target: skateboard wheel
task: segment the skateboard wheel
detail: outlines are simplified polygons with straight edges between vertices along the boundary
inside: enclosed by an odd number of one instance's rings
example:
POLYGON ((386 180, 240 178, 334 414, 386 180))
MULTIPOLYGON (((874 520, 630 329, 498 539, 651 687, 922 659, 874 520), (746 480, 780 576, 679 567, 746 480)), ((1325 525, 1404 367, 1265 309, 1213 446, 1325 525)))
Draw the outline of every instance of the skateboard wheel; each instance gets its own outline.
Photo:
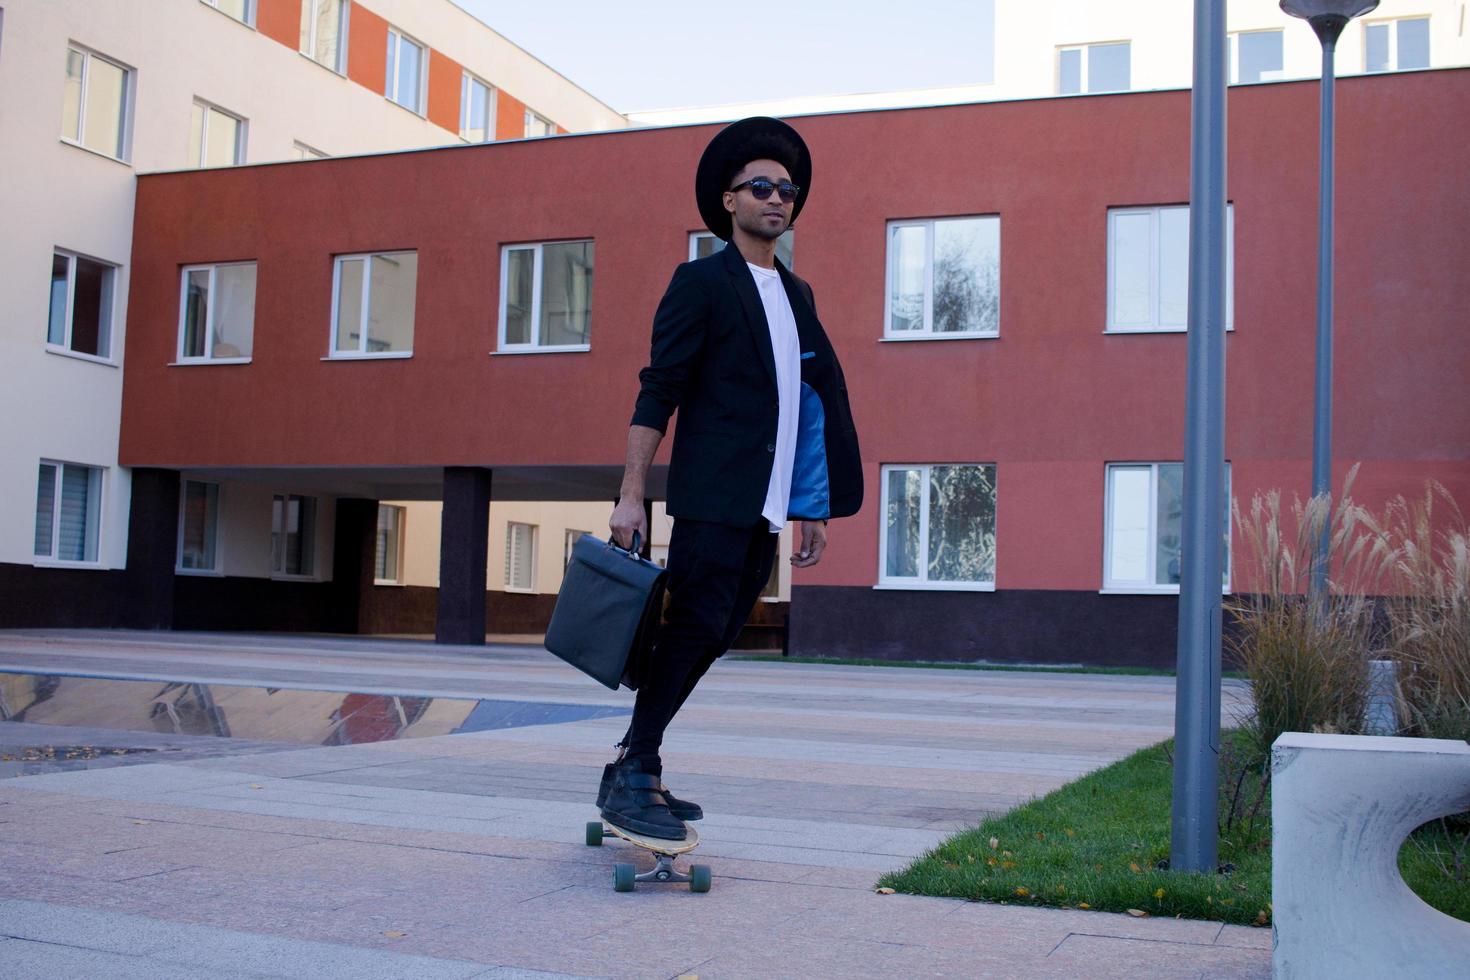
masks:
POLYGON ((626 863, 616 863, 614 867, 614 886, 616 892, 629 892, 634 890, 636 869, 634 865, 626 863))
POLYGON ((585 843, 589 846, 600 846, 603 841, 603 824, 600 821, 596 822, 587 822, 585 830, 585 843))
POLYGON ((712 880, 711 868, 707 865, 697 864, 690 867, 690 891, 697 893, 704 893, 710 891, 712 880))

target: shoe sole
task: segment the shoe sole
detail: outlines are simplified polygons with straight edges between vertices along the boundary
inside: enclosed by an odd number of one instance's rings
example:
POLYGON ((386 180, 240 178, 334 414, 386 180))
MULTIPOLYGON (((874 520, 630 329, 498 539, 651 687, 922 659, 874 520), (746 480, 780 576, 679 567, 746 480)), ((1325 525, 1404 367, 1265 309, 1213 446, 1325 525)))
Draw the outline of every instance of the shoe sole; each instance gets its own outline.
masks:
POLYGON ((601 815, 604 820, 618 828, 642 835, 653 837, 663 840, 680 841, 688 839, 687 828, 683 829, 681 833, 674 834, 672 829, 634 818, 630 818, 612 811, 602 810, 601 815))

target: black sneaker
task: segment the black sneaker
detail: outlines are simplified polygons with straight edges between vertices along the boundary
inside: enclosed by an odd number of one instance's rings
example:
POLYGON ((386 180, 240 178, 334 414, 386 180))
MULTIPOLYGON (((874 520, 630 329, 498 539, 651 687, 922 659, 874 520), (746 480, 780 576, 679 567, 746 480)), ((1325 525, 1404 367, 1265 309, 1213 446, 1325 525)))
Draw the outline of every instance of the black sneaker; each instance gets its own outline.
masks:
MULTIPOLYGON (((678 799, 660 781, 659 790, 663 795, 670 811, 675 817, 683 821, 695 821, 703 818, 702 808, 696 803, 678 799)), ((617 763, 605 764, 597 798, 597 807, 602 808, 605 804, 613 782, 613 776, 617 763)))
POLYGON ((636 761, 628 761, 614 767, 610 789, 601 808, 601 818, 622 829, 662 839, 683 840, 687 835, 686 824, 671 813, 666 799, 659 789, 659 777, 642 771, 636 761))

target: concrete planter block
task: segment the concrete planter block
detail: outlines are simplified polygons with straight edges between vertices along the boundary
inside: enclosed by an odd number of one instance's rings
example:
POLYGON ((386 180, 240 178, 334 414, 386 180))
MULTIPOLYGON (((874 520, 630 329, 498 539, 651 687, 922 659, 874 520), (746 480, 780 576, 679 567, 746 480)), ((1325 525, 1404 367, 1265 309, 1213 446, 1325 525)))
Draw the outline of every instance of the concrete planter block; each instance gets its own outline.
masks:
POLYGON ((1470 925, 1430 908, 1407 887, 1397 868, 1397 855, 1408 834, 1429 820, 1470 809, 1470 744, 1450 740, 1285 733, 1274 744, 1272 754, 1273 975, 1277 978, 1465 977, 1470 958, 1470 925))

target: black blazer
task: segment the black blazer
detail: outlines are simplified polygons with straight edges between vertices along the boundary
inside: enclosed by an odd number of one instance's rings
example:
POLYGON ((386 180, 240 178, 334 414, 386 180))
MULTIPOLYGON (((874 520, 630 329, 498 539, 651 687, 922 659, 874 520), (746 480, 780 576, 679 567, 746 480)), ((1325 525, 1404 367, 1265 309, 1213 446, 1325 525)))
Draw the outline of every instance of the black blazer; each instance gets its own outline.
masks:
MULTIPOLYGON (((754 525, 760 518, 772 469, 779 413, 774 359, 766 315, 751 273, 741 253, 732 244, 716 254, 678 266, 654 317, 650 364, 640 372, 641 388, 631 423, 665 432, 670 415, 679 412, 667 487, 667 509, 670 516, 740 526, 754 525)), ((816 315, 811 288, 777 261, 777 265, 796 321, 801 351, 801 380, 813 388, 823 402, 832 517, 850 516, 861 507, 864 475, 845 382, 838 359, 816 315)))

